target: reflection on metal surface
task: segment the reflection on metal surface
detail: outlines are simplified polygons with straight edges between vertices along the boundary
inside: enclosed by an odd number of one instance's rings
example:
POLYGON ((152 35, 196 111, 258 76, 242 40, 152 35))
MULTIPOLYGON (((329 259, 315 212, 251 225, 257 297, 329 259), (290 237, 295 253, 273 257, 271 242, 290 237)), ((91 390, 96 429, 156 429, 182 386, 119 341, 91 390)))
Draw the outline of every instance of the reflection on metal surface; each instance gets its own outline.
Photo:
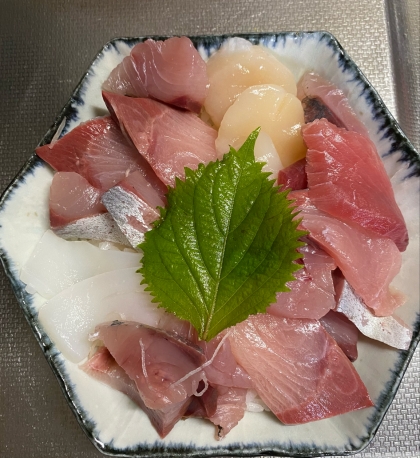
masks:
POLYGON ((420 148, 420 106, 418 102, 420 98, 420 36, 419 32, 420 18, 420 8, 418 0, 386 0, 388 23, 394 80, 394 87, 397 102, 396 113, 400 125, 418 151, 420 148))

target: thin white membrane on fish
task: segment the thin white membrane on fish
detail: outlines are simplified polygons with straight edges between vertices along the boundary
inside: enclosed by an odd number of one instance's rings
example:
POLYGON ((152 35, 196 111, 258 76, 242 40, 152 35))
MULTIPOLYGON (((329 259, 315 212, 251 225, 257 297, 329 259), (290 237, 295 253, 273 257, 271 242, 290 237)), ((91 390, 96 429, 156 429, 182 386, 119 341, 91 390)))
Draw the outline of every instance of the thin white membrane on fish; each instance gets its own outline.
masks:
POLYGON ((39 320, 44 330, 65 358, 77 363, 81 361, 88 356, 90 347, 89 334, 101 323, 116 319, 129 320, 155 327, 166 312, 151 302, 151 296, 145 290, 145 286, 140 285, 142 278, 140 274, 136 272, 137 266, 104 273, 84 280, 66 289, 44 304, 39 313, 39 320))
POLYGON ((103 250, 86 241, 67 241, 54 234, 51 230, 47 230, 36 246, 29 259, 22 268, 20 278, 27 286, 47 299, 51 298, 62 291, 83 280, 105 272, 139 266, 141 254, 137 253, 124 252, 119 250, 103 250))

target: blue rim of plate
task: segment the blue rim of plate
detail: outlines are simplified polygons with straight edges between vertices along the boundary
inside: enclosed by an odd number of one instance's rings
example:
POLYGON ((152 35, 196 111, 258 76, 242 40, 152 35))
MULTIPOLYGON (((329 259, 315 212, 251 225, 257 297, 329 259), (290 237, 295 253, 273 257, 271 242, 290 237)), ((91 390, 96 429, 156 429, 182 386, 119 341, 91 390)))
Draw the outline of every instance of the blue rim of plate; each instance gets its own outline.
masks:
MULTIPOLYGON (((220 446, 214 448, 172 447, 170 443, 162 446, 157 443, 150 447, 139 446, 122 450, 114 447, 112 442, 104 444, 94 434, 94 426, 66 380, 62 364, 57 358, 58 352, 48 337, 38 325, 36 314, 32 313, 30 305, 31 299, 24 286, 12 271, 11 263, 3 247, 0 246, 0 259, 18 302, 49 364, 59 383, 63 393, 79 424, 84 432, 99 451, 107 455, 126 457, 192 457, 197 458, 231 456, 246 457, 268 455, 272 456, 307 457, 350 455, 360 452, 367 447, 375 435, 396 393, 420 339, 420 313, 418 313, 413 332, 413 337, 408 350, 398 350, 399 358, 392 371, 392 375, 379 397, 375 407, 375 413, 369 417, 368 434, 360 438, 360 445, 351 444, 349 449, 317 449, 302 446, 287 448, 275 443, 267 447, 251 446, 244 448, 239 444, 232 444, 226 447, 220 446)), ((196 47, 200 45, 217 49, 227 38, 238 37, 246 39, 255 44, 262 43, 277 43, 291 37, 297 41, 313 36, 317 38, 333 50, 342 69, 351 72, 354 77, 362 86, 362 90, 370 106, 373 118, 378 122, 382 137, 392 141, 388 155, 398 151, 401 155, 400 161, 408 163, 410 172, 405 178, 415 176, 420 177, 420 156, 385 105, 378 93, 332 34, 324 31, 302 32, 253 33, 193 36, 189 37, 196 47)), ((103 46, 91 63, 67 102, 48 131, 37 146, 50 143, 65 116, 69 120, 77 114, 73 106, 83 104, 83 85, 90 76, 89 71, 101 57, 103 53, 121 41, 131 46, 147 39, 164 40, 171 36, 148 36, 135 38, 131 37, 115 38, 103 46)), ((0 212, 15 190, 23 181, 25 176, 43 162, 34 152, 0 197, 0 212)))

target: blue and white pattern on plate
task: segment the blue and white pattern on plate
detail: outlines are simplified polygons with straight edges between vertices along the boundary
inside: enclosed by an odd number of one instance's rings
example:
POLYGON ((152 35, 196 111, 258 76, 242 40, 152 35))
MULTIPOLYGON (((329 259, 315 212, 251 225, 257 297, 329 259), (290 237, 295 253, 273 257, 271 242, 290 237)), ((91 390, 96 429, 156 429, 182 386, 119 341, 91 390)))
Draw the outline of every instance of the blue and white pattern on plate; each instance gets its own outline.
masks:
MULTIPOLYGON (((200 419, 191 419, 179 422, 164 440, 160 439, 143 412, 123 395, 91 379, 74 364, 65 359, 43 331, 36 315, 44 300, 37 294, 28 294, 19 278, 20 269, 48 226, 48 194, 53 172, 38 157, 32 156, 3 195, 0 202, 0 256, 21 307, 81 426, 99 450, 107 454, 121 456, 163 457, 246 456, 262 455, 313 456, 337 455, 361 451, 372 438, 393 398, 419 339, 420 319, 419 312, 419 192, 420 158, 365 77, 333 37, 326 32, 241 35, 242 37, 271 48, 292 71, 297 81, 305 71, 312 70, 331 81, 344 91, 356 112, 365 124, 392 179, 397 201, 401 207, 409 228, 410 242, 408 249, 403 255, 403 268, 393 284, 405 292, 409 300, 397 313, 414 329, 413 339, 409 351, 399 351, 362 337, 359 344, 359 357, 355 365, 374 402, 375 407, 304 425, 284 427, 271 413, 246 413, 245 418, 221 441, 216 441, 214 426, 200 419)), ((65 117, 64 134, 84 120, 107 113, 101 97, 101 86, 111 70, 128 54, 132 46, 146 38, 124 39, 109 42, 97 56, 52 127, 40 144, 49 143, 65 117)), ((229 36, 191 38, 205 59, 220 46, 229 36)))

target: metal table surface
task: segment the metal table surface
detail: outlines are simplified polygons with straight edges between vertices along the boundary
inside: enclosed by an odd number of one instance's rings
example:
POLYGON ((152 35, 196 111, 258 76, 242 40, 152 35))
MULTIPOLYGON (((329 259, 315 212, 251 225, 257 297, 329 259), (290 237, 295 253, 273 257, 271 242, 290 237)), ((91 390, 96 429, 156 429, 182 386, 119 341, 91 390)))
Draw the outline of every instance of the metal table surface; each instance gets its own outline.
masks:
MULTIPOLYGON (((372 83, 417 149, 420 143, 419 24, 419 0, 251 0, 161 0, 91 1, 85 0, 57 1, 0 0, 0 193, 4 190, 26 160, 51 124, 99 49, 112 38, 119 36, 222 34, 227 33, 318 30, 326 30, 334 34, 372 83)), ((73 457, 88 458, 102 456, 82 432, 66 403, 58 385, 17 303, 6 275, 0 271, 0 457, 73 457)), ((417 350, 406 373, 399 390, 374 440, 358 457, 420 457, 419 422, 419 377, 420 354, 417 350)))

